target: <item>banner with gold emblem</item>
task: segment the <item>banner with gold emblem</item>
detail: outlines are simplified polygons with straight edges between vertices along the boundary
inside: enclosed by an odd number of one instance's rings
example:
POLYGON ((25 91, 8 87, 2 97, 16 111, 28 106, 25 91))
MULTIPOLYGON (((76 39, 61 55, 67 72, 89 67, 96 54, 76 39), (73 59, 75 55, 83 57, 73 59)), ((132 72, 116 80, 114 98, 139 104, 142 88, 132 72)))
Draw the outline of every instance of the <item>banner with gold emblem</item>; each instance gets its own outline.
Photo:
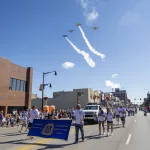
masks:
POLYGON ((28 136, 36 136, 46 138, 53 138, 65 140, 68 140, 68 137, 72 121, 73 120, 49 120, 35 119, 30 130, 29 131, 28 136))

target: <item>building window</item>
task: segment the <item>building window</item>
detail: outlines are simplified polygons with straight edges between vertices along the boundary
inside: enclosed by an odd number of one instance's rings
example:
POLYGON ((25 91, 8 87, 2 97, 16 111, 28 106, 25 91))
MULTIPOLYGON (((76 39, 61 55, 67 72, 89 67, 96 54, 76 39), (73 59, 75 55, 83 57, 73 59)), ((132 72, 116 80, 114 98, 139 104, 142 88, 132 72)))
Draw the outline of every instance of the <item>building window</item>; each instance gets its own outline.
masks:
POLYGON ((10 78, 9 89, 12 90, 12 88, 13 78, 10 78))
POLYGON ((15 91, 16 89, 16 79, 13 78, 12 81, 12 85, 11 89, 15 91))
POLYGON ((78 92, 77 95, 79 96, 83 96, 85 94, 82 92, 78 92))
POLYGON ((27 92, 27 82, 25 81, 13 78, 10 78, 10 81, 9 85, 10 83, 9 88, 10 90, 19 91, 27 92))
POLYGON ((20 91, 20 80, 17 80, 16 83, 16 91, 20 91))
POLYGON ((20 86, 20 91, 24 91, 24 81, 20 80, 22 81, 19 83, 21 83, 20 86))

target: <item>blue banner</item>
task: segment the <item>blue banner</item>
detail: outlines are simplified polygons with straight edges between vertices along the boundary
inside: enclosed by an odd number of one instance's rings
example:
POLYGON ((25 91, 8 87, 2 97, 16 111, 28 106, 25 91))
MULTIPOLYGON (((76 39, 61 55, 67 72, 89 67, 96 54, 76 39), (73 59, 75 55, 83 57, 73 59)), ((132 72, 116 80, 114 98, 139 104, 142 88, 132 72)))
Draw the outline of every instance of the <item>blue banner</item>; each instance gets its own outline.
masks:
POLYGON ((36 136, 44 138, 53 138, 65 140, 68 140, 69 133, 72 121, 73 120, 49 120, 35 119, 33 122, 32 126, 29 131, 28 136, 36 136))

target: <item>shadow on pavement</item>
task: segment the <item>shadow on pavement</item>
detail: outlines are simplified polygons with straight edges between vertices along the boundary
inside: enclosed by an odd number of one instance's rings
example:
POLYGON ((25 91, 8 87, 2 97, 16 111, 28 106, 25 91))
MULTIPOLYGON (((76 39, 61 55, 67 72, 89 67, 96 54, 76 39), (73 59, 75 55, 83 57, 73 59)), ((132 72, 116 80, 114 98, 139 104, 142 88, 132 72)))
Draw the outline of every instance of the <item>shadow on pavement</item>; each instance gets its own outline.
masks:
POLYGON ((73 145, 75 143, 71 143, 67 144, 39 144, 37 145, 44 146, 46 147, 44 148, 40 148, 36 150, 41 150, 52 149, 59 148, 63 148, 67 146, 73 145))
POLYGON ((23 139, 10 141, 2 142, 0 142, 0 144, 27 144, 29 143, 23 143, 24 140, 25 141, 29 140, 29 138, 27 139, 23 139), (21 142, 21 141, 22 141, 22 142, 21 142), (20 142, 20 143, 19 143, 19 142, 20 142))
POLYGON ((28 133, 22 133, 16 132, 18 133, 10 133, 4 134, 2 135, 9 136, 14 136, 26 134, 28 133))
POLYGON ((94 139, 101 139, 106 137, 108 136, 104 135, 101 136, 97 134, 97 135, 86 136, 85 139, 89 140, 94 139))
POLYGON ((122 128, 120 126, 116 126, 115 128, 113 125, 113 129, 117 129, 122 128))

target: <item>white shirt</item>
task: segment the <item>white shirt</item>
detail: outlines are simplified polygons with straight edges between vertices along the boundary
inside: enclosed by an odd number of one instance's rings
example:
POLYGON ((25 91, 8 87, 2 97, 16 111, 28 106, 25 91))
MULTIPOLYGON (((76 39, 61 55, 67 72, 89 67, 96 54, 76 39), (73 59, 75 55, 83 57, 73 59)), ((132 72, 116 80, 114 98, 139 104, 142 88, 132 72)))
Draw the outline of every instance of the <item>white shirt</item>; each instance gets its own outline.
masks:
POLYGON ((121 115, 119 113, 120 109, 121 108, 116 108, 115 111, 116 115, 121 115))
POLYGON ((103 112, 104 113, 100 112, 99 111, 98 118, 99 121, 104 121, 105 119, 105 113, 103 112))
POLYGON ((120 117, 124 117, 125 116, 126 110, 125 108, 120 108, 120 117))
POLYGON ((38 118, 39 112, 37 109, 33 110, 31 108, 30 113, 30 123, 33 123, 33 120, 38 118))
POLYGON ((112 121, 113 120, 113 116, 112 112, 108 112, 107 115, 107 121, 112 121))
POLYGON ((75 113, 75 119, 76 117, 75 122, 77 124, 81 124, 81 120, 82 121, 84 117, 84 113, 83 110, 76 110, 75 113))

